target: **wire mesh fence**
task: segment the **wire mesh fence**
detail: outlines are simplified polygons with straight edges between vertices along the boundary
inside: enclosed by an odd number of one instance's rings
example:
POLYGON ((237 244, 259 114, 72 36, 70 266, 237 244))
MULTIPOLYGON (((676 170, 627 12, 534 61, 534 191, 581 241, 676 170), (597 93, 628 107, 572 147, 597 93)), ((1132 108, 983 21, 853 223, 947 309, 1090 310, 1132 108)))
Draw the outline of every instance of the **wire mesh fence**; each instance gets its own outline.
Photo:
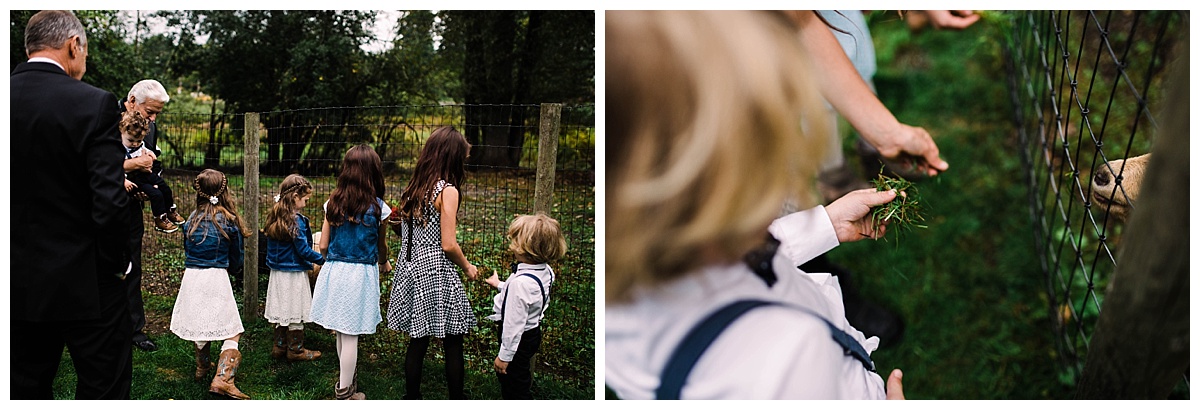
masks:
MULTIPOLYGON (((1082 371, 1110 279, 1117 265, 1123 226, 1119 219, 1121 207, 1135 208, 1136 170, 1128 162, 1116 161, 1149 153, 1158 126, 1153 113, 1159 113, 1165 69, 1177 42, 1183 41, 1180 26, 1187 23, 1185 14, 1168 11, 1035 11, 1015 13, 1009 44, 1009 79, 1029 191, 1029 201, 1039 259, 1043 270, 1059 355, 1062 361, 1064 382, 1075 383, 1082 371)), ((1181 388, 1188 389, 1186 377, 1181 388)))
MULTIPOLYGON (((516 159, 508 164, 471 165, 465 185, 460 230, 480 233, 486 237, 475 250, 484 256, 503 252, 503 234, 512 216, 533 212, 534 180, 537 163, 539 105, 440 105, 422 106, 350 107, 279 111, 260 114, 261 133, 259 214, 264 217, 284 176, 297 172, 311 181, 316 189, 304 213, 319 219, 323 202, 334 189, 343 154, 352 146, 363 143, 373 146, 383 159, 388 203, 393 205, 407 183, 422 145, 435 128, 452 125, 461 131, 501 129, 508 137, 509 144, 475 144, 472 153, 488 150, 516 159), (473 109, 501 110, 503 117, 521 119, 501 124, 467 124, 464 113, 473 109)), ((194 208, 189 196, 191 179, 206 167, 226 172, 232 186, 243 187, 245 114, 167 112, 160 127, 159 143, 166 176, 178 186, 180 206, 185 212, 194 208)), ((569 105, 562 108, 554 194, 556 218, 593 220, 595 130, 593 105, 569 105)), ((594 243, 592 229, 580 224, 564 224, 570 243, 586 247, 579 252, 589 252, 594 243)))

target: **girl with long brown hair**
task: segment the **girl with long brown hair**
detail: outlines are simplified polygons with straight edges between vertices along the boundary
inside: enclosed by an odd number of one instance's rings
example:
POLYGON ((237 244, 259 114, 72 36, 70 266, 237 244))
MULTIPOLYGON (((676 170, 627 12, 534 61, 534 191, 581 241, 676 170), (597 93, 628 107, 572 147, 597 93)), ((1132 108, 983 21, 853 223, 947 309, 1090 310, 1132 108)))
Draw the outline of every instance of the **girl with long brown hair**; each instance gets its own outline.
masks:
POLYGON ((365 399, 365 394, 357 391, 355 374, 358 353, 357 344, 359 335, 375 333, 376 327, 382 320, 379 305, 379 272, 391 270, 386 242, 386 225, 381 222, 390 215, 390 209, 382 200, 385 190, 382 173, 382 162, 377 153, 369 145, 358 145, 350 149, 345 155, 336 187, 325 204, 325 214, 319 248, 327 260, 318 277, 313 296, 311 318, 313 322, 337 332, 337 350, 339 362, 339 379, 334 388, 336 399, 365 399))
POLYGON ((462 348, 463 336, 475 326, 475 319, 456 266, 460 268, 472 279, 477 278, 477 268, 467 260, 456 238, 457 217, 460 204, 460 191, 470 147, 464 136, 452 127, 441 127, 432 132, 418 158, 413 177, 402 194, 398 218, 392 227, 400 236, 402 244, 393 276, 388 315, 388 327, 408 334, 412 339, 405 356, 406 399, 419 399, 422 367, 431 336, 443 339, 446 361, 446 378, 451 399, 463 399, 464 368, 462 348))

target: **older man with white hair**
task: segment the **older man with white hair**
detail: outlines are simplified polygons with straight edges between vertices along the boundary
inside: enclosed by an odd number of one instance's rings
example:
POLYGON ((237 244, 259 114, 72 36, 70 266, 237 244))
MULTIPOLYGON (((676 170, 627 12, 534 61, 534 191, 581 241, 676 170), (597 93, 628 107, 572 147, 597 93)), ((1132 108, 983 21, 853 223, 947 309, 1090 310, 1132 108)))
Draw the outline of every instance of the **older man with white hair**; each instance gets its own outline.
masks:
MULTIPOLYGON (((142 145, 150 154, 125 159, 124 168, 129 175, 148 174, 158 176, 157 180, 161 180, 162 163, 156 159, 161 153, 157 145, 158 140, 156 120, 170 98, 163 86, 157 80, 145 79, 132 86, 126 98, 119 102, 119 111, 137 111, 150 120, 150 125, 142 145)), ((132 267, 126 281, 131 317, 134 329, 132 341, 134 346, 144 351, 152 352, 158 349, 157 344, 146 335, 143 330, 146 323, 143 298, 141 293, 142 271, 142 262, 141 258, 142 240, 145 228, 142 213, 144 206, 142 201, 132 200, 129 207, 131 223, 128 242, 132 263, 132 267)), ((164 232, 175 232, 172 223, 182 223, 173 204, 166 204, 170 209, 153 209, 156 228, 164 232), (163 219, 160 215, 174 215, 170 221, 163 219)), ((136 198, 142 200, 150 199, 143 195, 136 198)))

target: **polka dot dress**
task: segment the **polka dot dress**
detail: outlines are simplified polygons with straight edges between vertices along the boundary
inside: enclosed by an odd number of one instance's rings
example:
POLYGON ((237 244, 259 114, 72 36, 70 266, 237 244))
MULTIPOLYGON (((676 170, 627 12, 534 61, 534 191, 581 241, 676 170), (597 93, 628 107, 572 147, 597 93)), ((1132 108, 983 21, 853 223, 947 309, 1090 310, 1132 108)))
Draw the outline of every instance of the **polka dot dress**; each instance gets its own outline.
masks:
POLYGON ((446 335, 465 334, 475 326, 476 321, 465 292, 458 268, 448 259, 441 246, 440 213, 432 204, 448 184, 444 181, 439 181, 429 196, 429 201, 422 205, 422 220, 412 224, 403 223, 400 239, 402 245, 395 264, 387 316, 389 328, 404 332, 415 338, 431 336, 443 339, 446 335))

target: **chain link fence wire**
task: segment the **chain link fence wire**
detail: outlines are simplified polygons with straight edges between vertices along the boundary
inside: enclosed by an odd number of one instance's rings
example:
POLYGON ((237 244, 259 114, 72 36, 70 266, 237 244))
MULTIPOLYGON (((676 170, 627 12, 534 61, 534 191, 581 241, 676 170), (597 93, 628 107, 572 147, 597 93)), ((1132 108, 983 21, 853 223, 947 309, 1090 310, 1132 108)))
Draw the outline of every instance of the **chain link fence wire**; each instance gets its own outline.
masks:
POLYGON ((1113 195, 1124 199, 1130 181, 1123 178, 1129 170, 1122 163, 1115 168, 1108 162, 1149 153, 1157 126, 1153 113, 1159 113, 1165 69, 1176 44, 1182 40, 1179 27, 1187 22, 1183 13, 1168 11, 1015 11, 1008 47, 1009 79, 1029 191, 1029 201, 1038 255, 1042 267, 1064 382, 1073 385, 1079 379, 1112 273, 1117 265, 1123 225, 1108 212, 1114 197, 1104 197, 1093 191, 1092 177, 1103 169, 1115 176, 1113 195))
MULTIPOLYGON (((514 215, 533 213, 534 184, 537 164, 539 104, 523 105, 456 105, 349 107, 281 111, 261 113, 260 176, 260 214, 263 221, 283 178, 292 173, 302 174, 314 184, 314 195, 303 212, 318 222, 323 214, 322 205, 334 188, 344 153, 352 146, 365 143, 375 148, 383 160, 387 191, 385 201, 394 206, 412 174, 421 146, 435 128, 451 125, 465 134, 473 129, 502 129, 511 144, 473 145, 472 153, 488 150, 518 159, 515 165, 470 165, 464 188, 460 231, 484 236, 474 251, 484 255, 501 255, 505 249, 504 232, 514 215), (497 117, 524 119, 497 124, 467 124, 464 112, 471 109, 498 111, 497 117)), ((167 112, 160 126, 159 144, 167 180, 172 181, 182 213, 194 209, 190 182, 202 170, 209 167, 226 173, 232 186, 243 187, 245 114, 167 112)), ((563 222, 573 252, 594 252, 594 215, 594 105, 564 105, 561 116, 554 196, 556 208, 550 215, 563 222), (563 219, 582 220, 586 224, 567 224, 563 219)))

